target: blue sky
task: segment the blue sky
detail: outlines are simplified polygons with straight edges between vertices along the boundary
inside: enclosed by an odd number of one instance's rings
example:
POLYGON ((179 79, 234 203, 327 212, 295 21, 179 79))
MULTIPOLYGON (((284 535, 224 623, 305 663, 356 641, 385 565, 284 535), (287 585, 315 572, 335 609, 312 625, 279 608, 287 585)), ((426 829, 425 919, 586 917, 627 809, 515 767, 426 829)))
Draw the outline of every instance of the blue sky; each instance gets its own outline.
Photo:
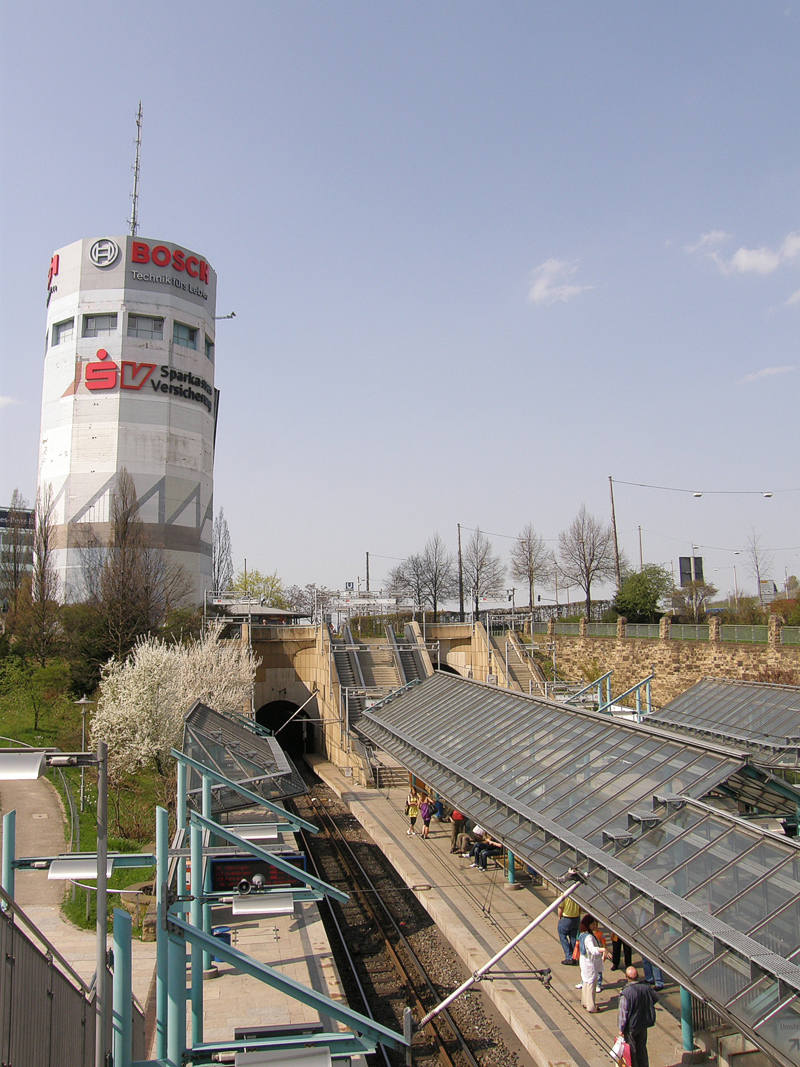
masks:
POLYGON ((13 446, 0 471, 0 499, 35 493, 46 270, 52 250, 82 237, 126 232, 137 101, 145 108, 139 233, 176 241, 205 254, 219 274, 218 314, 237 312, 217 333, 217 384, 222 391, 214 497, 229 519, 236 563, 278 572, 288 583, 314 581, 337 587, 362 575, 369 550, 373 584, 436 531, 455 549, 457 523, 490 531, 503 554, 526 522, 554 540, 581 506, 609 519, 608 479, 689 490, 681 493, 618 484, 615 501, 621 542, 635 561, 641 524, 645 560, 668 564, 700 544, 708 575, 722 589, 754 586, 738 556, 753 528, 775 553, 774 579, 800 572, 800 358, 797 351, 800 322, 800 2, 466 2, 54 3, 2 4, 2 357, 0 433, 13 446))

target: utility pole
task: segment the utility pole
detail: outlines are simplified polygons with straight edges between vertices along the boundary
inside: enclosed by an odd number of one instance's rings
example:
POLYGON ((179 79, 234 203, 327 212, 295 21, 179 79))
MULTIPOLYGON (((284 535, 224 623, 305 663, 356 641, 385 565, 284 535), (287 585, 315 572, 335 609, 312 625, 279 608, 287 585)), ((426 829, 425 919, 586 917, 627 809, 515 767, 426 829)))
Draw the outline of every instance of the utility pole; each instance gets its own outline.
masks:
POLYGON ((464 622, 464 594, 463 571, 462 549, 461 538, 461 526, 459 522, 458 527, 458 564, 459 586, 459 613, 460 621, 464 622))
POLYGON ((643 562, 642 539, 642 529, 641 525, 638 526, 639 544, 640 566, 640 574, 643 570, 643 562))
POLYGON ((139 187, 141 142, 143 113, 141 100, 140 99, 136 122, 137 126, 136 151, 135 155, 134 172, 134 183, 132 197, 131 236, 136 237, 139 228, 138 213, 139 187))
POLYGON ((621 587, 621 580, 619 552, 613 490, 613 481, 612 476, 609 476, 609 481, 611 501, 611 507, 612 527, 614 543, 615 559, 615 572, 618 591, 621 587))
POLYGON ((369 552, 366 552, 366 592, 368 593, 370 590, 370 583, 369 560, 369 552))

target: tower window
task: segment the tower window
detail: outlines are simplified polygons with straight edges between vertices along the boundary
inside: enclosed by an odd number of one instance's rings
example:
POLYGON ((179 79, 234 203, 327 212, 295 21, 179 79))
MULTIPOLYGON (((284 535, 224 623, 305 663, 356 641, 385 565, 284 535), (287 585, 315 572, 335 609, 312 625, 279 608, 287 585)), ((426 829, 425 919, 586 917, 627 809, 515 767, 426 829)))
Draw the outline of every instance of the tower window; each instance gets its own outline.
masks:
POLYGON ((205 353, 207 358, 212 362, 214 361, 214 342, 206 336, 205 341, 205 353))
POLYGON ((85 315, 83 319, 83 337, 88 338, 110 335, 117 332, 117 313, 94 315, 85 315))
POLYGON ((52 332, 52 345, 54 346, 72 340, 74 331, 74 320, 72 318, 53 325, 52 332))
POLYGON ((198 329, 176 321, 175 320, 173 328, 173 343, 177 344, 190 349, 197 350, 197 341, 198 329))
POLYGON ((128 321, 127 336, 132 337, 149 340, 163 340, 163 331, 164 319, 150 316, 128 314, 128 321))

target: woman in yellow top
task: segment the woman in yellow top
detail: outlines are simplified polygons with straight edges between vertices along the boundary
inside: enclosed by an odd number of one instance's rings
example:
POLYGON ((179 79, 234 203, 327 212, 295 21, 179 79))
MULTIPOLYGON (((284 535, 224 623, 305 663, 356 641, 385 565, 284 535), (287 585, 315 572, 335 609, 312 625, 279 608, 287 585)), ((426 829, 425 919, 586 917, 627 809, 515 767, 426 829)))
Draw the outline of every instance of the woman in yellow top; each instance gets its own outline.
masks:
POLYGON ((413 786, 408 795, 406 805, 406 814, 408 817, 410 825, 406 835, 412 835, 416 834, 415 827, 416 820, 419 814, 420 802, 420 797, 413 786))

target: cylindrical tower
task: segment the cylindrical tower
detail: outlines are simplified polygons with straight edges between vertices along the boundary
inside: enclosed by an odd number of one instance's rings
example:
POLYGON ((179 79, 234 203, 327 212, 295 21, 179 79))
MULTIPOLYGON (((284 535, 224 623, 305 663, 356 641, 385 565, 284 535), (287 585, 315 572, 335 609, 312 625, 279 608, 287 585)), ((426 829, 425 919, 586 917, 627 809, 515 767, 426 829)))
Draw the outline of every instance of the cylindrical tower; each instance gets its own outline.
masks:
POLYGON ((205 258, 171 242, 126 236, 78 241, 54 253, 50 265, 38 487, 51 486, 56 528, 56 561, 64 597, 78 600, 82 594, 81 552, 89 534, 107 544, 109 532, 109 506, 118 471, 125 468, 134 480, 141 513, 152 546, 165 549, 190 574, 197 603, 211 584, 211 549, 213 518, 213 461, 218 392, 214 389, 216 277, 205 258))

